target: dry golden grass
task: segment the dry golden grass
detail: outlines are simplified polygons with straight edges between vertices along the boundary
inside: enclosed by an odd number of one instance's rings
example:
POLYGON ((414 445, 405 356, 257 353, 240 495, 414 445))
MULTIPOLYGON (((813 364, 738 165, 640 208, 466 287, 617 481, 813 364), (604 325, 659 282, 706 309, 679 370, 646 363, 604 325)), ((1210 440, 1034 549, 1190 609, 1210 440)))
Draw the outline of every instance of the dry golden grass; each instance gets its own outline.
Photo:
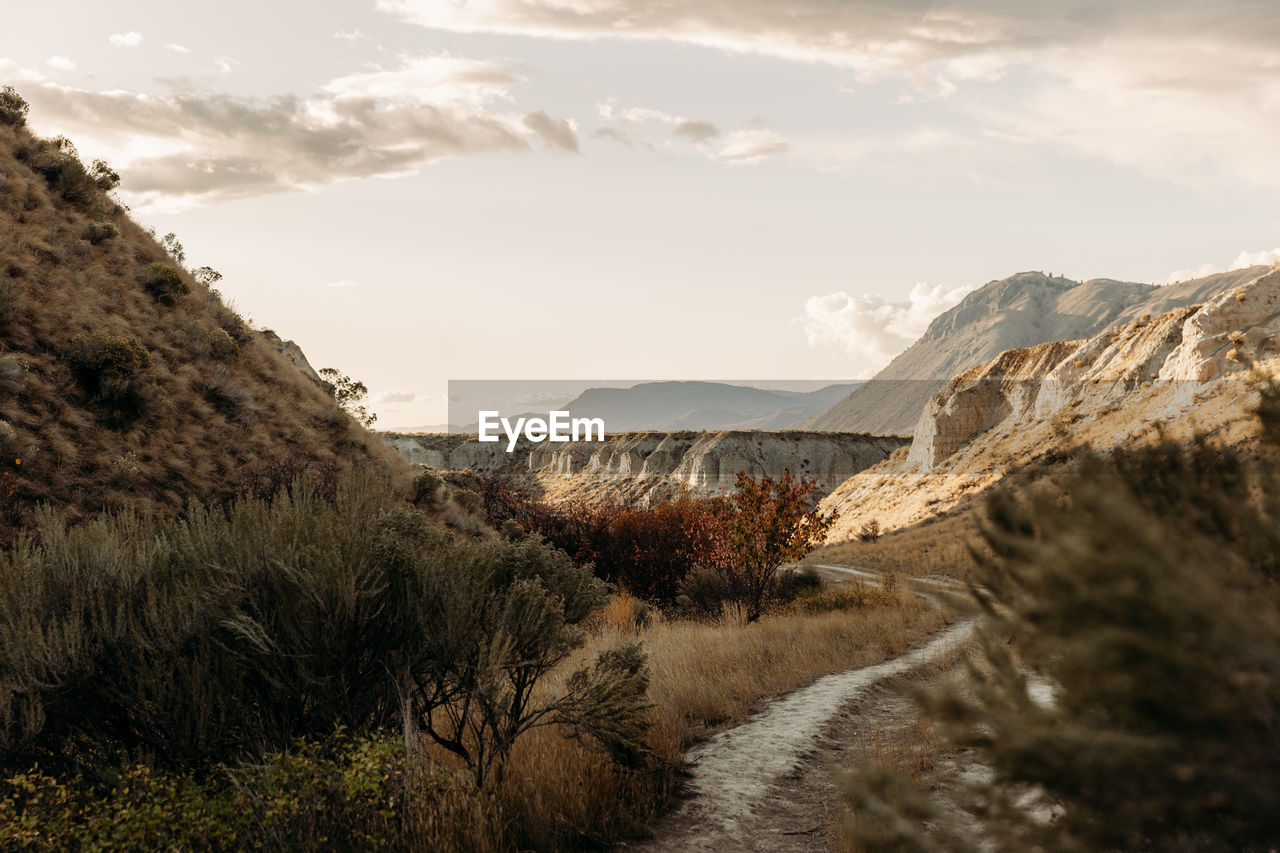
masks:
MULTIPOLYGON (((872 596, 864 607, 811 615, 775 612, 750 625, 732 613, 716 624, 664 620, 656 616, 638 621, 636 601, 625 593, 594 617, 595 631, 584 648, 557 673, 563 677, 601 651, 622 642, 641 641, 650 658, 652 725, 646 743, 653 756, 649 769, 634 771, 618 767, 588 742, 571 739, 556 729, 535 730, 516 745, 500 787, 490 795, 474 794, 465 802, 455 802, 449 820, 432 813, 432 830, 416 824, 410 832, 429 849, 491 849, 495 838, 516 849, 558 850, 601 845, 644 834, 677 797, 686 749, 718 728, 738 723, 768 700, 802 686, 827 673, 869 665, 904 652, 947 622, 946 614, 904 591, 890 596, 872 596)), ((448 758, 431 750, 434 759, 449 766, 448 758)))
POLYGON ((975 566, 970 547, 984 548, 977 526, 976 502, 971 502, 968 506, 939 517, 885 535, 875 542, 848 541, 827 546, 811 554, 804 562, 808 564, 832 563, 848 565, 881 572, 893 572, 908 577, 941 576, 963 579, 971 577, 975 566))
POLYGON ((67 202, 15 154, 31 138, 26 130, 0 125, 0 291, 18 304, 0 326, 0 356, 15 359, 22 369, 0 388, 0 416, 9 424, 0 453, 0 469, 17 476, 16 506, 6 506, 0 524, 20 522, 22 508, 47 501, 76 517, 115 507, 172 513, 194 498, 218 501, 279 471, 281 461, 339 470, 368 463, 403 467, 399 459, 349 418, 335 416, 334 400, 271 347, 251 338, 241 342, 238 354, 217 359, 207 342, 238 322, 216 293, 182 273, 192 292, 171 306, 158 303, 142 282, 152 262, 172 264, 162 248, 103 192, 95 189, 87 201, 67 202), (137 338, 150 354, 155 392, 135 421, 111 424, 103 406, 89 399, 73 378, 68 364, 74 338, 90 331, 137 338), (235 395, 236 405, 213 405, 210 388, 215 374, 235 395), (85 239, 90 223, 109 222, 119 233, 93 245, 85 239), (128 471, 122 474, 120 460, 128 457, 128 471))

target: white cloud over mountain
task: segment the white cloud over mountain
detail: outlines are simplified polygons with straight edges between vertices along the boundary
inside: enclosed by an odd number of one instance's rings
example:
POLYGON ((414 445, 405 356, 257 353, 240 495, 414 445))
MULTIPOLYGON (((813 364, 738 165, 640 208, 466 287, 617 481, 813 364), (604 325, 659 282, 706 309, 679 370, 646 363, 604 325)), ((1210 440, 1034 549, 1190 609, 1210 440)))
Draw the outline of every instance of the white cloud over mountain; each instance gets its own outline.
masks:
POLYGON ((889 302, 877 295, 852 296, 843 291, 809 298, 805 304, 804 326, 809 345, 814 348, 847 357, 853 361, 855 378, 868 378, 920 337, 934 318, 956 304, 975 287, 949 288, 918 283, 913 287, 905 302, 889 302))

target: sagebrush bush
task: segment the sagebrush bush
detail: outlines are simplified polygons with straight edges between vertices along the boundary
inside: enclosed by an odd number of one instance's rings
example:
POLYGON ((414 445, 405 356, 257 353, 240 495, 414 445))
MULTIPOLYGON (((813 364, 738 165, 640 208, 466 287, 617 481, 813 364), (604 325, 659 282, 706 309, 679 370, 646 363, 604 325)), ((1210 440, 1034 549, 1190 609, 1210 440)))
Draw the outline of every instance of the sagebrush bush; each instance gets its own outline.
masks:
POLYGON ((72 528, 48 509, 36 513, 33 531, 0 556, 0 768, 98 771, 121 755, 142 756, 159 768, 196 770, 285 750, 298 737, 324 737, 340 725, 355 734, 398 731, 413 723, 467 763, 477 784, 501 764, 516 739, 532 726, 557 722, 596 739, 622 760, 634 758, 643 728, 644 658, 633 648, 610 653, 569 680, 563 692, 543 697, 535 689, 582 639, 576 624, 604 599, 604 585, 541 542, 461 542, 400 504, 389 484, 375 477, 352 477, 328 502, 303 482, 269 500, 245 497, 224 511, 194 505, 182 521, 110 515, 72 528))
POLYGON ((52 139, 31 138, 23 142, 16 151, 18 158, 43 177, 51 188, 64 200, 76 204, 85 204, 94 199, 100 192, 97 184, 80 160, 74 144, 65 137, 60 136, 52 139))
MULTIPOLYGON (((963 684, 932 695, 926 707, 943 725, 952 747, 971 747, 994 773, 993 783, 953 782, 981 832, 983 849, 1067 851, 1094 850, 1269 851, 1280 834, 1280 529, 1280 467, 1272 449, 1252 471, 1245 456, 1201 440, 1188 448, 1169 441, 1103 458, 1084 452, 1071 475, 1033 476, 998 490, 989 500, 983 532, 989 551, 978 552, 977 592, 986 612, 980 659, 963 684), (1027 803, 1038 803, 1056 815, 1051 822, 1036 819, 1027 803)), ((850 777, 849 794, 862 816, 855 826, 868 849, 951 850, 977 843, 970 828, 949 820, 923 826, 921 809, 941 815, 923 793, 883 770, 863 770, 850 777)), ((1260 412, 1265 434, 1275 435, 1280 396, 1265 388, 1260 412)))
POLYGON ((144 279, 144 283, 149 293, 159 302, 166 305, 175 305, 180 298, 190 293, 190 287, 180 274, 178 270, 173 267, 156 261, 149 266, 144 279))
POLYGON ((118 234, 118 230, 114 224, 107 222, 97 222, 95 221, 88 224, 85 228, 85 238, 93 245, 97 245, 106 240, 116 237, 118 234))
POLYGON ((93 332, 74 338, 66 357, 73 376, 84 391, 91 399, 104 405, 114 414, 126 418, 140 415, 150 400, 154 382, 151 376, 152 360, 148 351, 137 338, 130 336, 117 336, 102 332, 93 332))

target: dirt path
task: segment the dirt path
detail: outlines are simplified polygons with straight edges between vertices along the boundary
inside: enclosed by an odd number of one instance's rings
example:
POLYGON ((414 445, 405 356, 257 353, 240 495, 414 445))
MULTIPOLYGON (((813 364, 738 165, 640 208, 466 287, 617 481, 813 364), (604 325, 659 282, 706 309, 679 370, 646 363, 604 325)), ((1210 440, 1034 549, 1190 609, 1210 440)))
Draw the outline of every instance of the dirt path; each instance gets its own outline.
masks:
POLYGON ((856 741, 857 718, 842 718, 842 712, 856 713, 855 702, 878 683, 949 655, 972 635, 974 624, 967 619, 933 636, 927 643, 908 653, 873 666, 828 675, 777 700, 739 726, 720 732, 690 752, 691 774, 688 799, 657 827, 653 840, 630 845, 628 849, 650 851, 796 851, 829 848, 828 829, 834 815, 835 789, 825 756, 832 745, 847 742, 851 728, 856 741))

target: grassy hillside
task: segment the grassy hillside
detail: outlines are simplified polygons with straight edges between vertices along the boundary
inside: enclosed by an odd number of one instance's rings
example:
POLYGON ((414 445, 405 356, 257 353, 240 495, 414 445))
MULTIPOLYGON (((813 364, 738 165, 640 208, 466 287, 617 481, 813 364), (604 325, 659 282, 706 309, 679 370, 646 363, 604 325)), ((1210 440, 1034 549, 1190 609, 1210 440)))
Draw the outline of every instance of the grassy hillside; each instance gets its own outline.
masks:
POLYGON ((0 540, 40 502, 52 503, 74 517, 119 507, 171 513, 192 498, 219 501, 247 489, 262 490, 306 467, 335 472, 373 461, 397 465, 379 443, 334 404, 333 398, 264 341, 211 289, 182 268, 108 193, 118 179, 108 169, 82 165, 68 141, 33 138, 16 112, 0 110, 0 540))

